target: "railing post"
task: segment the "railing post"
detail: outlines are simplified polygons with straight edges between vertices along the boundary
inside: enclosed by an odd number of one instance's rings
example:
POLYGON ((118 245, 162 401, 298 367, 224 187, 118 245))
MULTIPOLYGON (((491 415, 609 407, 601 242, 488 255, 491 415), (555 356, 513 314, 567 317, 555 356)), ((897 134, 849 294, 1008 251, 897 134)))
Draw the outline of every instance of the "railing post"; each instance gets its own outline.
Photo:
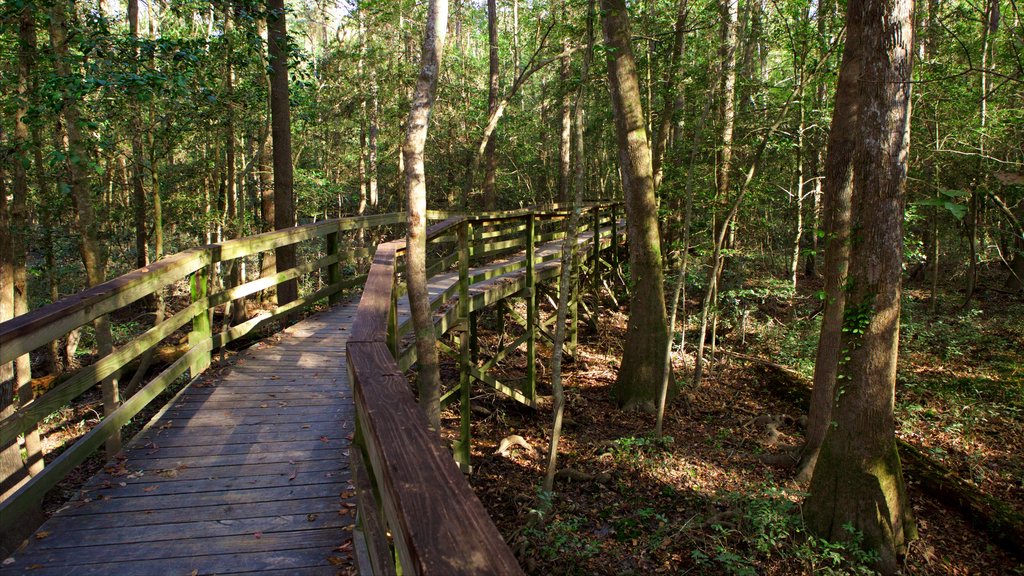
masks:
POLYGON ((533 403, 536 398, 536 346, 537 324, 535 264, 535 232, 536 222, 534 214, 530 214, 527 219, 526 236, 526 274, 527 292, 526 296, 527 312, 527 371, 526 388, 523 392, 533 403))
MULTIPOLYGON (((190 349, 207 339, 212 337, 212 322, 209 304, 196 313, 192 321, 192 330, 189 334, 188 341, 190 349)), ((206 265, 193 273, 190 279, 190 301, 194 303, 208 297, 209 291, 210 272, 213 266, 208 252, 206 257, 206 265)), ((209 367, 211 360, 211 352, 206 352, 197 356, 190 366, 190 377, 195 378, 209 367)))
POLYGON ((464 473, 471 473, 470 451, 471 429, 470 390, 471 386, 470 365, 469 312, 470 311, 469 292, 469 238, 472 231, 471 225, 465 220, 458 225, 458 264, 459 278, 458 323, 457 334, 459 342, 460 374, 459 382, 460 390, 460 438, 455 447, 455 458, 464 473))
POLYGON ((569 322, 570 330, 568 336, 568 353, 575 358, 578 341, 579 311, 580 288, 579 287, 580 273, 582 266, 583 256, 574 250, 574 256, 568 264, 570 267, 570 274, 571 282, 569 298, 570 306, 569 312, 571 316, 569 322))
MULTIPOLYGON (((334 262, 328 265, 327 272, 329 286, 333 286, 341 282, 339 244, 340 244, 340 233, 336 231, 326 235, 326 250, 328 255, 335 258, 334 262)), ((331 293, 328 298, 330 306, 336 304, 341 300, 340 290, 331 293)))
POLYGON ((592 220, 593 224, 592 251, 591 284, 591 293, 596 295, 598 291, 600 270, 600 219, 601 213, 599 204, 593 207, 593 216, 592 220))
POLYGON ((611 207, 611 225, 612 229, 611 244, 611 263, 613 272, 619 268, 619 255, 618 257, 619 243, 618 236, 619 236, 617 223, 618 221, 618 215, 617 204, 613 203, 611 207))
POLYGON ((387 344, 392 353, 393 357, 397 359, 399 355, 399 337, 398 333, 399 329, 398 320, 398 292, 397 272, 398 268, 396 260, 392 273, 392 282, 391 293, 387 326, 387 344))

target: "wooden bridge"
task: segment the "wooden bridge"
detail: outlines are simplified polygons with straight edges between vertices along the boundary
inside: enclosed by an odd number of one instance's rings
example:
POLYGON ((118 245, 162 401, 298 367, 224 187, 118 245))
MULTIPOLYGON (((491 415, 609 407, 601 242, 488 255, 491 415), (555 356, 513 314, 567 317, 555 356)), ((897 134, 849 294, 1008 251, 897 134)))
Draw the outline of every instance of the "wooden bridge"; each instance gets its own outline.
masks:
MULTIPOLYGON (((84 325, 187 282, 190 301, 156 325, 0 420, 0 446, 36 429, 42 420, 102 381, 125 375, 163 341, 188 340, 187 352, 118 404, 97 424, 0 503, 0 527, 9 543, 14 535, 28 537, 0 566, 0 574, 333 574, 347 569, 376 574, 514 574, 522 572, 460 470, 469 468, 469 387, 473 380, 530 405, 536 405, 536 341, 549 333, 537 310, 538 287, 560 270, 568 210, 551 208, 468 216, 431 213, 437 223, 428 230, 429 289, 438 333, 452 338, 440 348, 458 358, 461 379, 443 395, 442 402, 461 400, 461 437, 453 454, 439 442, 413 398, 404 370, 415 362, 403 277, 404 238, 366 247, 366 239, 402 238, 403 213, 330 220, 186 251, 0 325, 0 362, 7 363, 84 325), (30 535, 44 495, 145 408, 156 405, 169 385, 188 382, 78 495, 30 535), (523 327, 522 334, 488 360, 469 361, 478 311, 511 298, 525 299, 526 316, 510 311, 523 327), (291 269, 222 289, 214 279, 226 269, 288 244, 297 246, 304 262, 291 269), (215 330, 215 312, 282 283, 301 281, 301 298, 234 325, 223 322, 215 330), (321 310, 209 370, 214 352, 270 323, 318 305, 321 310), (525 378, 502 383, 487 371, 524 344, 528 355, 525 378)), ((578 265, 596 279, 605 265, 601 250, 611 245, 612 266, 622 237, 618 203, 586 204, 578 233, 578 265)), ((575 283, 570 331, 575 333, 583 300, 575 283)))

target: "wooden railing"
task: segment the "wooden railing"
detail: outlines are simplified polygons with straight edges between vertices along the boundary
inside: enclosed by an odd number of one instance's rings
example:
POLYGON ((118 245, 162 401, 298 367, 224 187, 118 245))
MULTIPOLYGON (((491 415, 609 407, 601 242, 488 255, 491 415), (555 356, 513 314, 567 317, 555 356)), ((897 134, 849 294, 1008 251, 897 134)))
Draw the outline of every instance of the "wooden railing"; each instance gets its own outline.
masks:
MULTIPOLYGON (((403 292, 399 262, 407 246, 403 240, 378 245, 346 349, 357 413, 356 445, 351 452, 353 475, 358 497, 360 532, 373 574, 405 573, 430 575, 479 574, 519 574, 522 570, 448 451, 429 428, 426 417, 417 404, 400 364, 412 363, 410 352, 402 353, 401 340, 406 328, 397 321, 398 299, 403 292)), ((457 265, 459 280, 432 304, 437 308, 456 295, 459 301, 439 320, 439 333, 465 322, 470 310, 494 303, 485 295, 479 300, 469 297, 472 284, 520 269, 531 289, 525 295, 533 299, 537 245, 564 237, 555 224, 569 216, 564 208, 492 214, 448 219, 428 229, 428 267, 434 275, 457 265), (523 250, 527 257, 486 272, 470 275, 471 263, 523 250), (438 248, 445 243, 454 245, 453 251, 438 248)), ((606 236, 618 235, 616 210, 622 210, 619 204, 587 205, 591 218, 581 219, 581 228, 594 227, 595 247, 600 245, 600 226, 607 226, 606 236)), ((464 410, 468 411, 468 385, 461 383, 464 410)), ((557 263, 551 262, 547 275, 557 271, 557 263)), ((551 254, 546 260, 558 259, 561 254, 551 254)), ((431 213, 436 218, 447 214, 431 213)))
POLYGON ((76 372, 43 395, 18 408, 14 414, 0 421, 0 446, 8 445, 22 434, 38 426, 42 420, 105 379, 115 376, 137 363, 143 355, 184 328, 188 329, 187 350, 115 409, 0 504, 0 529, 5 531, 15 524, 76 466, 85 460, 177 379, 187 373, 193 379, 210 365, 212 352, 274 320, 298 312, 323 299, 336 300, 344 289, 361 286, 366 278, 355 266, 370 259, 372 248, 360 248, 355 241, 342 243, 341 236, 374 227, 405 224, 405 214, 394 213, 328 220, 215 244, 182 252, 6 322, 0 323, 0 364, 8 363, 105 315, 111 315, 144 298, 168 292, 169 288, 187 280, 191 290, 189 303, 137 337, 76 372), (314 285, 294 301, 260 313, 237 325, 222 324, 222 330, 213 330, 213 312, 216 307, 245 298, 290 280, 317 279, 314 285), (305 263, 238 285, 216 289, 211 281, 219 266, 238 265, 237 261, 293 244, 306 253, 305 263), (345 277, 340 266, 345 264, 356 273, 345 277))
MULTIPOLYGON (((210 365, 212 352, 279 318, 299 312, 322 300, 337 301, 343 290, 365 285, 349 343, 348 359, 359 423, 352 458, 360 508, 360 519, 375 573, 449 574, 521 574, 521 569, 435 432, 429 431, 396 358, 406 367, 416 358, 400 348, 407 326, 398 324, 396 304, 404 289, 400 260, 405 251, 405 240, 386 242, 371 250, 343 240, 342 235, 375 227, 405 224, 404 213, 329 220, 188 250, 0 324, 0 364, 8 363, 104 316, 108 316, 187 281, 190 301, 148 330, 85 367, 0 422, 0 445, 7 445, 101 381, 127 371, 157 345, 187 330, 187 350, 0 503, 0 531, 9 530, 76 466, 85 460, 176 380, 187 375, 193 379, 210 365), (212 281, 220 267, 292 244, 304 250, 306 260, 295 267, 219 290, 212 281), (214 309, 300 278, 313 285, 292 302, 262 312, 238 325, 222 324, 214 330, 214 309), (373 256, 367 274, 355 267, 373 256), (344 275, 341 264, 349 264, 349 275, 344 275)), ((469 286, 518 269, 532 283, 557 271, 556 254, 547 256, 550 265, 536 273, 535 246, 564 236, 559 223, 570 214, 564 205, 544 209, 465 216, 433 211, 428 218, 444 221, 429 228, 429 268, 434 275, 458 266, 462 277, 435 305, 459 295, 461 304, 443 315, 442 332, 473 310, 492 304, 493 297, 469 298, 469 286), (495 270, 469 276, 470 265, 525 249, 528 257, 495 270)), ((590 204, 579 228, 597 230, 619 219, 621 204, 590 204)), ((616 245, 618 228, 612 225, 605 234, 616 245)))

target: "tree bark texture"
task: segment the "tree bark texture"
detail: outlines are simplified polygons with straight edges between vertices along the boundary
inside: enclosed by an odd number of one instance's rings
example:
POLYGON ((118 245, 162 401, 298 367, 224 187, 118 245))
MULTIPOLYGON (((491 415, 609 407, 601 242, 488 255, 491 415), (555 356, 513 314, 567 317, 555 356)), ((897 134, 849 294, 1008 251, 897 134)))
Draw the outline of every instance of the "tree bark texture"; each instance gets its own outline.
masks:
POLYGON ((796 480, 802 484, 809 482, 814 470, 820 448, 831 423, 842 328, 850 247, 850 208, 853 180, 852 158, 856 142, 854 130, 858 124, 860 105, 858 94, 863 55, 860 34, 864 24, 857 19, 862 15, 851 11, 847 29, 847 41, 840 70, 825 162, 822 201, 823 227, 825 232, 823 269, 825 300, 815 364, 813 386, 808 417, 806 440, 796 480))
POLYGON ((448 0, 430 0, 422 47, 421 65, 411 104, 403 150, 405 169, 405 184, 408 201, 408 224, 406 257, 408 292, 416 343, 418 370, 417 376, 419 401, 435 431, 440 431, 440 380, 435 333, 427 288, 426 263, 426 186, 424 152, 430 117, 436 94, 437 82, 447 29, 448 0))
POLYGON ((654 411, 665 371, 663 352, 668 335, 664 296, 664 284, 651 155, 646 132, 635 63, 630 43, 630 28, 624 0, 601 0, 601 9, 605 42, 608 47, 608 72, 623 191, 625 197, 631 278, 634 286, 622 363, 613 391, 619 405, 626 409, 637 408, 654 411))
POLYGON ((716 179, 716 188, 717 196, 720 201, 725 199, 728 193, 733 149, 733 135, 735 120, 736 54, 738 39, 738 8, 739 0, 722 0, 722 37, 721 52, 722 56, 721 85, 722 102, 721 107, 720 150, 716 179))
MULTIPOLYGON (((144 187, 144 175, 145 163, 142 140, 142 129, 141 114, 138 103, 134 101, 132 113, 132 125, 131 144, 132 154, 131 175, 133 212, 133 218, 135 230, 136 260, 136 267, 140 268, 148 265, 148 254, 146 224, 146 199, 144 187)), ((129 28, 129 32, 132 42, 136 42, 139 36, 138 25, 138 19, 139 9, 138 0, 129 0, 127 10, 127 17, 129 28)), ((132 52, 132 65, 138 70, 138 50, 133 45, 132 52)))
MULTIPOLYGON (((73 222, 79 237, 79 249, 89 286, 95 286, 105 281, 106 255, 102 245, 98 240, 99 228, 95 213, 94 201, 87 176, 89 170, 88 163, 91 156, 79 126, 81 118, 75 95, 68 89, 61 94, 60 110, 58 114, 57 149, 65 151, 67 160, 63 168, 73 207, 73 222)), ((67 47, 67 8, 74 15, 74 3, 56 2, 51 6, 49 28, 51 45, 54 55, 54 70, 65 86, 70 85, 72 76, 67 47)), ((102 316, 93 321, 98 352, 101 357, 110 353, 114 347, 108 317, 102 316)), ((109 415, 118 405, 118 384, 116 379, 108 378, 101 383, 105 414, 109 415)), ((107 455, 112 457, 120 449, 120 434, 114 434, 106 442, 107 455)))
POLYGON ((853 168, 854 172, 851 218, 852 236, 847 297, 845 302, 834 417, 836 425, 827 432, 813 476, 805 513, 809 526, 819 535, 834 540, 851 539, 847 524, 863 534, 865 548, 879 552, 878 570, 891 575, 900 568, 899 557, 916 534, 896 446, 894 406, 900 307, 904 213, 909 132, 913 32, 912 25, 913 0, 855 0, 848 5, 848 30, 855 35, 858 24, 862 63, 857 85, 860 103, 854 134, 853 168))
MULTIPOLYGON (((286 16, 283 0, 268 0, 269 11, 268 20, 269 38, 271 123, 274 190, 274 223, 277 230, 293 227, 296 222, 293 176, 289 92, 287 60, 287 37, 286 16)), ((297 263, 295 245, 275 249, 277 271, 292 269, 297 263)), ((279 284, 277 291, 278 306, 286 304, 298 298, 298 287, 296 279, 279 284)))
POLYGON ((674 41, 669 64, 666 70, 661 91, 662 103, 662 109, 658 119, 658 129, 653 139, 652 148, 652 164, 655 189, 659 191, 664 173, 664 159, 668 146, 674 111, 682 107, 676 105, 682 103, 672 94, 677 93, 681 97, 684 93, 684 88, 678 80, 686 45, 686 25, 688 14, 688 0, 679 0, 674 31, 674 41))
MULTIPOLYGON (((499 102, 500 79, 497 16, 497 0, 488 0, 487 4, 488 26, 489 66, 488 109, 489 116, 495 112, 499 102)), ((483 210, 488 211, 495 210, 497 205, 496 184, 497 162, 497 140, 492 137, 488 140, 485 150, 485 173, 483 187, 483 210)))

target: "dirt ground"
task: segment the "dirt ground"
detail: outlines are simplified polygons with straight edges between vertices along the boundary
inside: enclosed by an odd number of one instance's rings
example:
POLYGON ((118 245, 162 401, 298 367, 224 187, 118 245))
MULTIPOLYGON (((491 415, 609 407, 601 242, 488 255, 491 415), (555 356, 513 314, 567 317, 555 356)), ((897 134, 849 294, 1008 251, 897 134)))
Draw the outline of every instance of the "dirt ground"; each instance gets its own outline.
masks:
MULTIPOLYGON (((550 399, 545 397, 536 411, 477 384, 474 389, 472 485, 529 574, 768 574, 868 573, 871 554, 855 544, 832 545, 808 535, 799 516, 803 493, 791 481, 792 469, 766 465, 758 457, 783 445, 799 445, 803 438, 799 420, 805 408, 785 399, 755 366, 721 357, 699 389, 688 388, 666 410, 664 443, 653 439, 654 415, 619 411, 610 395, 624 339, 626 316, 620 309, 602 315, 598 331, 582 331, 577 355, 565 363, 566 422, 559 449, 559 477, 549 512, 540 523, 536 511, 543 508, 540 489, 551 427, 550 399), (504 455, 495 453, 503 437, 520 435, 533 450, 517 446, 504 455), (755 420, 760 414, 781 417, 776 439, 755 420)), ((907 478, 920 538, 911 543, 903 565, 906 574, 1024 574, 1022 559, 1003 550, 951 508, 928 497, 907 478)), ((990 459, 973 457, 975 465, 987 470, 1008 469, 1007 474, 988 473, 980 487, 1011 502, 1022 512, 1020 458, 1001 454, 1022 440, 1020 415, 987 421, 985 433, 993 438, 1016 438, 1006 447, 989 446, 990 459)), ((914 419, 901 419, 900 435, 923 448, 961 442, 914 419)), ((497 330, 508 330, 498 320, 482 320, 481 355, 497 346, 497 330)), ((511 380, 524 373, 525 357, 519 352, 506 359, 499 377, 511 380)), ((456 403, 443 413, 448 440, 454 440, 459 432, 456 403)), ((901 406, 919 406, 927 390, 911 388, 897 393, 907 397, 901 406)), ((678 378, 689 372, 678 358, 674 369, 678 378)), ((543 348, 537 355, 546 363, 551 351, 543 348)), ((944 410, 942 402, 927 404, 930 410, 944 410)), ((979 432, 970 437, 975 444, 985 441, 979 432)), ((454 365, 448 365, 448 381, 454 381, 454 365)), ((540 386, 539 394, 550 394, 550 386, 540 386)), ((955 458, 946 464, 959 468, 955 458)), ((546 383, 546 369, 539 372, 546 383)))

